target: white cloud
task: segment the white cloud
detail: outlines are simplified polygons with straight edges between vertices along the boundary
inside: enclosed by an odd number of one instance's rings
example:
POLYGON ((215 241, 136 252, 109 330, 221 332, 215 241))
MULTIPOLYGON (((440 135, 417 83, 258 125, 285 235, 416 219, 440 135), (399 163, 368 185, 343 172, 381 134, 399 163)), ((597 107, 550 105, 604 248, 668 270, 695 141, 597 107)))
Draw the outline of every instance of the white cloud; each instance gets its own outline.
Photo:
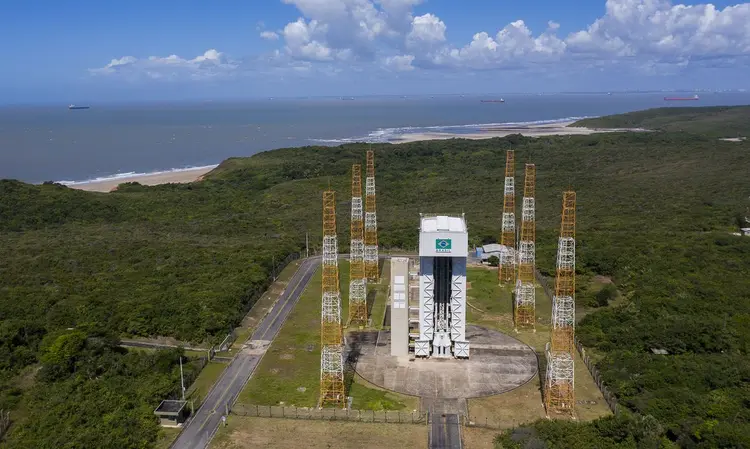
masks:
POLYGON ((114 59, 103 67, 88 70, 93 75, 123 75, 129 78, 137 78, 143 76, 154 79, 174 79, 185 77, 192 79, 204 79, 229 74, 237 68, 237 63, 228 59, 223 53, 211 48, 202 54, 191 59, 185 59, 175 55, 165 57, 151 56, 142 60, 132 56, 125 56, 119 59, 114 59))
POLYGON ((429 13, 424 15, 415 17, 412 22, 411 30, 406 39, 411 45, 430 44, 446 41, 445 35, 446 27, 445 23, 436 16, 429 13))
POLYGON ((413 55, 399 55, 385 58, 383 62, 384 66, 395 71, 409 71, 414 70, 414 66, 412 64, 415 58, 413 55))
POLYGON ((592 57, 640 57, 656 61, 681 60, 693 58, 746 55, 750 54, 750 3, 739 4, 719 10, 712 4, 693 5, 673 4, 667 0, 606 0, 606 15, 597 20, 586 29, 571 34, 567 40, 570 54, 592 57))
MULTIPOLYGON (((533 30, 521 19, 486 30, 476 30, 469 42, 451 43, 446 36, 448 21, 428 12, 415 16, 414 9, 417 5, 430 5, 423 0, 280 0, 296 7, 302 17, 288 23, 278 32, 267 30, 261 21, 256 28, 263 39, 281 42, 274 54, 259 60, 279 70, 284 66, 296 71, 337 73, 343 67, 353 70, 365 70, 375 63, 391 71, 444 68, 457 70, 519 69, 555 64, 561 71, 580 71, 590 67, 631 66, 645 73, 679 70, 694 64, 713 66, 748 63, 750 59, 750 2, 718 9, 712 4, 691 5, 674 4, 669 0, 606 0, 604 14, 586 27, 562 37, 558 35, 560 24, 550 21, 545 30, 533 30)), ((139 59, 129 56, 112 60, 102 68, 90 70, 93 74, 139 73, 152 78, 169 78, 186 73, 193 77, 205 77, 232 72, 237 63, 227 60, 221 53, 211 50, 198 58, 186 59, 174 56, 139 59)))
POLYGON ((260 37, 267 40, 277 40, 279 39, 279 35, 275 32, 271 31, 263 31, 260 33, 260 37))

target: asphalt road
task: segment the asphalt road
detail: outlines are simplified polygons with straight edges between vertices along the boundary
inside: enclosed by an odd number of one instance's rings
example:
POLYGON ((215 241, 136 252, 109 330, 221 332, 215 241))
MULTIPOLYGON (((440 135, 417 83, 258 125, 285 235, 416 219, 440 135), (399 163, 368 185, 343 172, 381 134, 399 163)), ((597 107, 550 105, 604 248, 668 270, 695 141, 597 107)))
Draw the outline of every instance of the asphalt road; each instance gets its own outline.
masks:
POLYGON ((462 449, 462 444, 459 420, 458 414, 435 414, 431 413, 431 423, 429 433, 429 449, 462 449))
POLYGON ((289 282, 286 288, 272 309, 261 322, 251 337, 246 348, 234 357, 212 389, 194 416, 187 424, 177 439, 172 445, 171 449, 206 449, 221 423, 221 418, 225 413, 226 408, 230 408, 251 376, 270 343, 275 338, 291 310, 292 310, 320 263, 319 256, 304 260, 289 282))

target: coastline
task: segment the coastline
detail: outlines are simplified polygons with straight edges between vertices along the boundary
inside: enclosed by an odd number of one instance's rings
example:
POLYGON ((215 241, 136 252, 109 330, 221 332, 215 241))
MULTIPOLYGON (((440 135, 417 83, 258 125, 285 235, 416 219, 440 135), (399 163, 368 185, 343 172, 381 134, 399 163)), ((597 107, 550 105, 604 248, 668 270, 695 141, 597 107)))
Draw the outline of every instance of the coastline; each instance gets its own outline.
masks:
POLYGON ((514 124, 490 126, 471 133, 428 132, 424 133, 402 134, 390 139, 390 143, 396 144, 430 140, 443 140, 456 138, 461 139, 470 139, 475 140, 499 137, 505 137, 512 134, 520 134, 529 137, 538 137, 558 135, 588 135, 597 133, 614 132, 623 132, 632 131, 641 132, 646 130, 635 128, 619 128, 615 129, 575 127, 568 127, 576 121, 561 122, 545 124, 517 125, 514 124))
POLYGON ((110 192, 116 189, 120 184, 130 182, 137 182, 143 185, 152 186, 161 184, 176 183, 188 183, 201 180, 203 176, 214 169, 218 165, 210 165, 212 166, 199 167, 160 172, 128 175, 122 176, 114 176, 109 178, 99 179, 89 181, 70 183, 65 183, 68 187, 85 191, 100 192, 110 192))
MULTIPOLYGON (((507 136, 513 134, 519 134, 529 137, 539 137, 561 135, 586 135, 609 132, 643 132, 648 130, 636 128, 598 128, 570 127, 576 120, 567 120, 549 123, 522 123, 492 124, 485 127, 477 127, 466 133, 461 132, 457 133, 441 131, 425 131, 413 133, 403 133, 394 135, 387 140, 388 143, 397 144, 432 140, 465 139, 480 140, 507 136)), ((134 182, 149 186, 172 183, 187 183, 200 181, 204 175, 216 168, 219 164, 201 167, 196 167, 149 173, 133 173, 121 174, 79 182, 60 182, 71 188, 88 191, 99 192, 110 192, 115 190, 121 183, 134 182)), ((351 142, 357 142, 361 140, 352 139, 351 142)))

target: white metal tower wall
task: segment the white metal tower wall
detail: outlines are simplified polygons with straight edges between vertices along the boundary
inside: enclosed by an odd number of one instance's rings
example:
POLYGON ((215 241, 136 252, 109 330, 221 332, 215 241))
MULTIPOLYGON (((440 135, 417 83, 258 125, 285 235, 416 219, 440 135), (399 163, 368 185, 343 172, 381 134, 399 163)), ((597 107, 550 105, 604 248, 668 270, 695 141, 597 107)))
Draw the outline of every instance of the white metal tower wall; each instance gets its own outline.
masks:
MULTIPOLYGON (((350 302, 358 302, 366 301, 366 279, 350 279, 350 302)), ((350 242, 350 256, 351 260, 358 260, 364 262, 365 251, 364 242, 362 239, 352 239, 350 242)), ((363 217, 363 202, 362 197, 352 197, 351 214, 351 220, 353 221, 357 220, 362 221, 363 217)))
MULTIPOLYGON (((575 327, 575 307, 574 298, 570 296, 565 296, 559 297, 555 296, 553 299, 553 309, 552 313, 553 323, 553 328, 570 327, 575 327)), ((570 237, 559 237, 557 260, 557 269, 575 270, 575 239, 570 237)))
MULTIPOLYGON (((420 293, 419 312, 420 336, 419 340, 431 342, 434 336, 434 290, 433 261, 433 257, 422 257, 420 260, 420 293)), ((430 350, 428 346, 426 354, 417 353, 416 355, 421 355, 428 356, 430 350)))
MULTIPOLYGON (((377 263, 378 259, 378 245, 368 245, 364 247, 364 261, 372 263, 377 263)), ((364 225, 365 231, 370 230, 377 230, 377 223, 376 212, 365 212, 364 217, 364 225)), ((366 196, 375 196, 375 177, 366 177, 366 196)))
POLYGON ((451 297, 451 339, 454 341, 465 341, 466 301, 465 293, 466 291, 466 258, 452 258, 452 274, 451 297))

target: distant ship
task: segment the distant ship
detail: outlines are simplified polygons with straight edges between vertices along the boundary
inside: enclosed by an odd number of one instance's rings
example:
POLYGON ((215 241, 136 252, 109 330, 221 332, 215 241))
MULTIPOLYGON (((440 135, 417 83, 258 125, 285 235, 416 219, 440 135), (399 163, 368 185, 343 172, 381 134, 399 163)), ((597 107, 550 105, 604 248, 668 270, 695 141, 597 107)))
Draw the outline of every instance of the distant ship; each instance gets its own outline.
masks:
POLYGON ((353 97, 341 97, 341 100, 346 101, 352 101, 356 99, 353 97))
POLYGON ((697 95, 692 96, 694 97, 664 97, 665 102, 666 101, 692 101, 699 100, 699 96, 697 95))
POLYGON ((480 100, 480 102, 485 103, 504 103, 505 101, 505 100, 501 98, 502 99, 494 100, 495 99, 487 100, 480 100))
POLYGON ((69 111, 70 110, 75 110, 88 109, 91 107, 87 106, 77 106, 73 104, 72 104, 68 106, 69 111))

